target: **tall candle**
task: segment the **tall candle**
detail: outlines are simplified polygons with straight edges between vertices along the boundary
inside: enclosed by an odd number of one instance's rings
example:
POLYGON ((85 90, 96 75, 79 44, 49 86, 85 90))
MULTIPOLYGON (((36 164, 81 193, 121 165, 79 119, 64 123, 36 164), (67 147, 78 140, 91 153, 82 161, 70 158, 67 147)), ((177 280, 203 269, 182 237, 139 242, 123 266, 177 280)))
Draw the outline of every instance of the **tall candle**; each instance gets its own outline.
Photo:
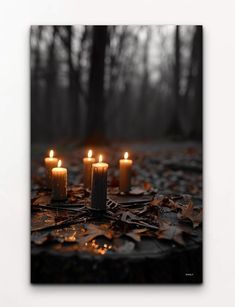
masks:
POLYGON ((132 167, 133 161, 130 159, 128 159, 128 152, 125 152, 124 157, 124 159, 120 159, 119 164, 120 173, 119 184, 120 192, 128 193, 131 187, 131 177, 132 167))
POLYGON ((107 187, 107 176, 108 164, 102 162, 102 155, 100 155, 99 158, 99 163, 94 163, 92 166, 92 177, 91 188, 92 186, 91 195, 91 208, 97 210, 106 210, 107 187))
POLYGON ((91 178, 92 168, 92 164, 95 163, 95 158, 92 157, 92 150, 89 150, 88 152, 88 156, 83 158, 83 173, 84 187, 88 189, 92 188, 91 187, 91 178))
POLYGON ((65 200, 67 197, 67 170, 68 169, 60 167, 62 163, 60 159, 58 162, 58 166, 52 169, 52 200, 58 201, 65 200))
POLYGON ((52 168, 56 167, 58 162, 58 159, 54 157, 54 150, 50 150, 49 155, 49 157, 47 157, 44 159, 46 171, 46 180, 47 186, 50 190, 51 189, 52 183, 52 168))

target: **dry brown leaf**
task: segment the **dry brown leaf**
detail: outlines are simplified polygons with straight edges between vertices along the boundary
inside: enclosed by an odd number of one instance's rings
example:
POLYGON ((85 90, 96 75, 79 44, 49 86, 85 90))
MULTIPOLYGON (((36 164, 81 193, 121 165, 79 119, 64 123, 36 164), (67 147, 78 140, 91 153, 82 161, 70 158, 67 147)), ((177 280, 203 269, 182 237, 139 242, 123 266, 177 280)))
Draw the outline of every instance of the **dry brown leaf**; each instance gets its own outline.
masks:
POLYGON ((183 219, 189 219, 193 224, 193 228, 195 228, 199 226, 201 224, 202 220, 202 209, 196 210, 194 210, 194 207, 192 202, 189 203, 189 204, 182 208, 181 213, 178 213, 177 216, 178 218, 183 219))
POLYGON ((172 240, 176 242, 181 245, 185 245, 185 242, 183 238, 183 234, 185 233, 190 234, 191 232, 179 226, 173 225, 172 225, 168 222, 163 222, 160 224, 160 228, 158 232, 157 233, 157 238, 160 239, 172 240))
POLYGON ((31 241, 38 245, 42 245, 43 244, 49 240, 51 239, 51 237, 49 232, 35 232, 31 234, 31 241))
POLYGON ((141 195, 145 193, 145 189, 138 187, 134 187, 134 189, 133 187, 129 193, 131 195, 141 195))
POLYGON ((155 206, 160 206, 162 201, 163 200, 159 199, 156 198, 154 199, 150 202, 150 205, 155 206))
POLYGON ((111 230, 110 225, 104 224, 97 225, 93 224, 87 224, 85 227, 85 232, 83 233, 81 233, 81 239, 79 239, 79 243, 82 244, 83 244, 87 243, 100 236, 103 236, 111 240, 113 236, 113 230, 111 230))
POLYGON ((140 242, 141 240, 141 234, 146 232, 149 229, 145 228, 141 228, 143 229, 134 229, 131 231, 125 234, 127 236, 131 238, 135 241, 140 242))
POLYGON ((51 196, 49 195, 44 195, 40 196, 33 201, 33 205, 46 205, 51 203, 51 196))
POLYGON ((178 203, 173 201, 171 198, 167 197, 161 197, 157 198, 153 199, 154 200, 150 202, 150 205, 155 206, 159 206, 166 207, 170 209, 170 211, 174 211, 181 207, 178 203))

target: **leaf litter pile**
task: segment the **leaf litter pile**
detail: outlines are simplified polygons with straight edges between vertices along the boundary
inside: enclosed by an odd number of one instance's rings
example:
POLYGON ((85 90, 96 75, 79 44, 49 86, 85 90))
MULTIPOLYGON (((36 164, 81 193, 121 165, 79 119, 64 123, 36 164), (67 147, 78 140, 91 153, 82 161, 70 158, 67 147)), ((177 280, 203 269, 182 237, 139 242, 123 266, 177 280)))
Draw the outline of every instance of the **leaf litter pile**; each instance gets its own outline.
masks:
POLYGON ((198 147, 165 148, 156 152, 133 149, 134 154, 133 158, 134 162, 132 183, 133 187, 128 195, 120 195, 118 188, 118 163, 111 164, 120 158, 120 151, 115 148, 101 150, 110 158, 109 164, 108 191, 107 208, 106 213, 99 216, 90 209, 90 193, 82 187, 82 166, 81 159, 85 152, 74 147, 67 153, 63 153, 63 160, 65 160, 69 175, 68 198, 65 203, 56 203, 51 201, 51 193, 45 189, 44 167, 40 158, 43 154, 36 156, 32 163, 31 225, 31 239, 33 246, 44 246, 60 252, 73 251, 86 252, 94 254, 127 253, 137 249, 140 242, 148 238, 163 242, 167 242, 172 246, 187 246, 187 242, 197 240, 198 230, 200 234, 202 218, 202 200, 201 151, 198 147))

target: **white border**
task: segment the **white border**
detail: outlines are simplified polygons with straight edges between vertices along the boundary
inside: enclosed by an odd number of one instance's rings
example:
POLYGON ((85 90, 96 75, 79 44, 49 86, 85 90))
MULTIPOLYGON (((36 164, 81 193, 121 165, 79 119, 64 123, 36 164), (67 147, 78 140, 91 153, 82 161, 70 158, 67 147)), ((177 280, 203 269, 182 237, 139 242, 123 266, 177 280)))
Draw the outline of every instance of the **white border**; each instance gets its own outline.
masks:
POLYGON ((216 1, 188 0, 120 0, 116 1, 106 0, 24 0, 18 1, 6 0, 0 4, 0 172, 0 228, 1 240, 0 263, 0 294, 1 306, 19 306, 30 307, 55 306, 59 307, 80 305, 101 306, 153 306, 188 306, 193 307, 215 305, 235 306, 234 292, 235 278, 234 243, 234 221, 235 215, 234 190, 234 180, 235 168, 234 164, 235 150, 234 140, 235 122, 234 118, 235 110, 235 32, 235 0, 216 1), (204 226, 205 230, 204 245, 205 249, 204 266, 204 286, 182 286, 108 287, 62 286, 38 287, 29 285, 29 205, 28 201, 29 185, 29 28, 30 24, 170 24, 204 24, 204 30, 204 137, 205 203, 204 226))

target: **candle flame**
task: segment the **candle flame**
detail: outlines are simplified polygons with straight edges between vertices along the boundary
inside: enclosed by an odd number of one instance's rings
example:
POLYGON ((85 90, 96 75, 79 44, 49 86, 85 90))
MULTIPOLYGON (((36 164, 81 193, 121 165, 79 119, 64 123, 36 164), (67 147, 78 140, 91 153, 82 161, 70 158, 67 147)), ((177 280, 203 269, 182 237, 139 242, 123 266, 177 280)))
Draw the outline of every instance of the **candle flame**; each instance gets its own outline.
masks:
POLYGON ((128 159, 128 155, 129 156, 127 151, 126 153, 125 151, 124 158, 124 159, 128 159))
POLYGON ((54 150, 50 150, 49 155, 50 158, 53 158, 54 156, 54 150))
POLYGON ((102 155, 99 155, 99 161, 100 163, 104 160, 103 159, 102 155))
POLYGON ((60 161, 59 159, 57 166, 60 167, 61 167, 62 163, 61 159, 60 161))
POLYGON ((89 150, 88 153, 88 158, 91 158, 92 156, 92 150, 89 150))

